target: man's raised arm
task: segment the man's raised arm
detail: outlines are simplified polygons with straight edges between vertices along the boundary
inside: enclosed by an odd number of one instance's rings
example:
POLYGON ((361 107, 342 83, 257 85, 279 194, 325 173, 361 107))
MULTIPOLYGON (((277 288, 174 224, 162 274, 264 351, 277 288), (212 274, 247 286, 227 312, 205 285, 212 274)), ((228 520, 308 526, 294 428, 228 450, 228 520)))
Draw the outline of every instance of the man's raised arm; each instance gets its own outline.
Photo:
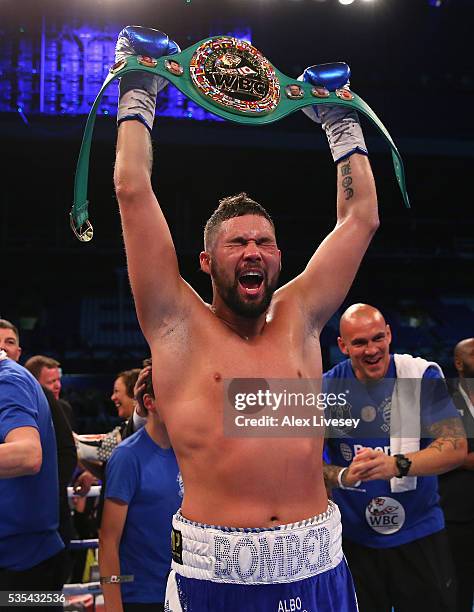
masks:
MULTIPOLYGON (((153 331, 170 323, 179 313, 177 306, 182 303, 180 295, 185 286, 180 276, 175 249, 167 223, 152 189, 151 181, 152 153, 150 134, 154 119, 156 96, 159 90, 166 86, 167 81, 157 76, 142 72, 132 72, 121 79, 117 120, 119 125, 114 180, 117 197, 119 203, 127 257, 128 269, 139 320, 148 341, 153 331)), ((119 35, 116 48, 116 61, 139 54, 157 57, 177 52, 180 48, 164 34, 156 30, 132 26, 124 29, 119 35)))
MULTIPOLYGON (((375 183, 368 158, 365 142, 356 112, 343 106, 321 105, 317 107, 306 107, 302 110, 313 120, 322 124, 327 136, 333 158, 337 165, 337 222, 335 228, 320 245, 308 264, 305 270, 296 280, 294 286, 304 301, 304 307, 315 328, 320 330, 346 297, 366 250, 379 224, 375 183)), ((315 66, 305 70, 301 78, 320 87, 324 84, 331 88, 341 87, 347 76, 342 68, 335 78, 336 70, 329 71, 327 66, 315 66)))

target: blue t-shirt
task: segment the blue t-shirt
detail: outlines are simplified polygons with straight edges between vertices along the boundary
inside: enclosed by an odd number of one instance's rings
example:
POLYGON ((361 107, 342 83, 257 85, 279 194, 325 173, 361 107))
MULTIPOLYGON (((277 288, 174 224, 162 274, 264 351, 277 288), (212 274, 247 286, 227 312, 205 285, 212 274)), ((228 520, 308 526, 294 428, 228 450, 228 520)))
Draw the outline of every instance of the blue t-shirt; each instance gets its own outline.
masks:
MULTIPOLYGON (((378 548, 395 547, 439 531, 444 527, 444 518, 440 507, 436 476, 417 477, 417 489, 401 493, 391 493, 390 481, 380 480, 363 482, 357 491, 350 491, 337 488, 333 489, 333 498, 341 510, 344 537, 362 545, 378 548)), ((333 465, 348 466, 358 451, 367 446, 390 454, 390 416, 391 400, 396 377, 395 362, 391 354, 389 367, 385 378, 374 383, 364 384, 358 381, 354 374, 350 360, 346 360, 324 374, 326 392, 347 393, 348 403, 336 414, 327 413, 329 417, 360 418, 356 440, 345 430, 329 430, 325 450, 325 460, 333 465)), ((426 430, 437 421, 458 416, 438 369, 432 366, 427 368, 422 378, 420 424, 421 430, 420 449, 426 448, 431 442, 426 430)))
POLYGON ((47 400, 38 382, 26 369, 9 359, 0 360, 0 443, 4 443, 9 432, 20 427, 33 427, 39 431, 42 449, 42 464, 39 473, 35 475, 0 479, 0 568, 18 571, 28 569, 49 558, 61 550, 64 545, 58 533, 58 476, 56 442, 51 416, 47 400))
POLYGON ((144 427, 122 442, 113 452, 107 465, 105 498, 119 499, 129 505, 119 550, 121 575, 134 575, 134 582, 121 584, 122 599, 125 603, 155 603, 164 602, 167 576, 171 566, 171 553, 170 536, 173 516, 180 506, 182 501, 181 477, 173 450, 161 448, 153 441, 144 427))

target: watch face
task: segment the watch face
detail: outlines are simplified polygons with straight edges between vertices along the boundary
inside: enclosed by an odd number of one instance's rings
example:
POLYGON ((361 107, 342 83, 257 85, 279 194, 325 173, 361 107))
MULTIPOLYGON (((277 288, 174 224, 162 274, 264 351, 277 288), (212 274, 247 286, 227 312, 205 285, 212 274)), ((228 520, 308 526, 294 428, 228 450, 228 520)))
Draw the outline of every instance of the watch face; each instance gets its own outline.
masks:
POLYGON ((396 459, 396 463, 399 470, 400 476, 405 476, 408 472, 411 465, 411 461, 405 457, 403 456, 398 456, 397 454, 396 459))

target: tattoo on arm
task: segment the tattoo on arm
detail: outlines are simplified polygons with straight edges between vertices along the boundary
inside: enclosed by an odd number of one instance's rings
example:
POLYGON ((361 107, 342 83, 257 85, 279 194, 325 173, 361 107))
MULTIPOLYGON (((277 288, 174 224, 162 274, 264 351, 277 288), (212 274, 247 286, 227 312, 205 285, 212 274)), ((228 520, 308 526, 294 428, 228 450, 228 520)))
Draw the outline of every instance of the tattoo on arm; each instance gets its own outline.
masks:
POLYGON ((342 468, 338 466, 328 464, 323 461, 323 473, 325 484, 327 489, 330 489, 338 487, 338 475, 342 468))
POLYGON ((448 450, 456 450, 460 448, 463 440, 466 436, 461 419, 453 417, 455 418, 445 419, 433 424, 429 429, 429 433, 435 439, 429 446, 429 448, 433 448, 441 452, 448 450))
POLYGON ((346 162, 348 163, 342 165, 341 168, 341 173, 343 177, 345 177, 352 173, 351 172, 350 161, 346 162))
POLYGON ((148 134, 148 168, 150 176, 152 175, 153 161, 153 145, 151 139, 151 138, 148 134))
POLYGON ((349 160, 341 165, 341 174, 343 178, 341 184, 344 189, 345 197, 346 201, 350 199, 354 196, 354 190, 351 186, 353 182, 351 175, 351 165, 349 160))

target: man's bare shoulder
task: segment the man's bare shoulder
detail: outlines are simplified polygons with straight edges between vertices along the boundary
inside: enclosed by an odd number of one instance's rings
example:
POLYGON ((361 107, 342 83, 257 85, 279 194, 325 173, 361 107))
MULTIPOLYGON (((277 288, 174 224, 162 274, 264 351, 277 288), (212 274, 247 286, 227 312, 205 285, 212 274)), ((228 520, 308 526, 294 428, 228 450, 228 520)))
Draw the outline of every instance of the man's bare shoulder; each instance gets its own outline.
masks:
POLYGON ((147 339, 150 345, 161 344, 169 342, 178 341, 183 338, 195 327, 199 327, 199 323, 201 319, 212 315, 209 311, 209 306, 189 284, 181 278, 179 298, 172 309, 170 309, 162 319, 160 325, 153 329, 148 335, 147 339))
POLYGON ((302 286, 296 277, 278 289, 273 296, 269 311, 269 319, 276 320, 284 320, 289 317, 294 323, 300 324, 302 328, 307 326, 306 317, 306 309, 302 286))
MULTIPOLYGON (((284 318, 287 317, 295 324, 300 326, 307 335, 318 336, 321 329, 319 313, 319 308, 314 305, 318 303, 318 298, 315 299, 315 292, 317 295, 317 289, 313 287, 309 287, 302 273, 278 289, 273 296, 270 312, 272 317, 284 318), (311 305, 308 301, 307 294, 310 290, 312 297, 311 305)), ((323 301, 323 295, 321 295, 321 301, 323 301)))

